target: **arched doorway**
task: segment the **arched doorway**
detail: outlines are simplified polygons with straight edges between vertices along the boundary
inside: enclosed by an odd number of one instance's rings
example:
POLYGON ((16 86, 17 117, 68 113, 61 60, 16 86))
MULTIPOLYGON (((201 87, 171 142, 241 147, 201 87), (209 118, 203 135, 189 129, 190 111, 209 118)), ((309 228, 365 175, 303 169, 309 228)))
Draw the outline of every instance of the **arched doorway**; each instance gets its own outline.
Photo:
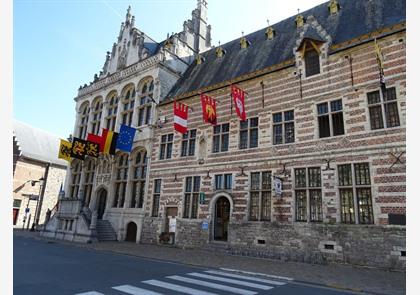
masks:
POLYGON ((105 211, 106 206, 107 192, 105 189, 101 189, 98 193, 98 200, 97 205, 98 217, 96 218, 101 219, 102 219, 103 215, 105 211))
POLYGON ((128 222, 126 233, 126 241, 136 242, 137 231, 137 227, 136 223, 132 222, 130 222, 129 224, 128 222))
POLYGON ((225 241, 227 241, 228 237, 228 227, 230 215, 230 203, 229 201, 226 197, 222 196, 217 199, 216 205, 215 203, 214 220, 214 240, 225 241))

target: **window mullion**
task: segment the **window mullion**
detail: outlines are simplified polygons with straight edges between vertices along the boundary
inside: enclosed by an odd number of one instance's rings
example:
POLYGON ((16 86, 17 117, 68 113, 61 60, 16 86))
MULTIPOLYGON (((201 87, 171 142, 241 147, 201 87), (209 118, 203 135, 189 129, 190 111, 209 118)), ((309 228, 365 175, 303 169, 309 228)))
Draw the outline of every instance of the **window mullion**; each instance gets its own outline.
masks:
POLYGON ((352 180, 353 198, 353 202, 354 218, 355 218, 354 222, 355 224, 359 224, 359 207, 357 195, 356 182, 356 178, 355 173, 354 164, 351 164, 352 174, 352 180))
POLYGON ((259 218, 258 218, 260 222, 262 219, 262 180, 263 182, 262 178, 263 176, 261 171, 260 174, 260 178, 259 195, 259 209, 258 213, 259 218))

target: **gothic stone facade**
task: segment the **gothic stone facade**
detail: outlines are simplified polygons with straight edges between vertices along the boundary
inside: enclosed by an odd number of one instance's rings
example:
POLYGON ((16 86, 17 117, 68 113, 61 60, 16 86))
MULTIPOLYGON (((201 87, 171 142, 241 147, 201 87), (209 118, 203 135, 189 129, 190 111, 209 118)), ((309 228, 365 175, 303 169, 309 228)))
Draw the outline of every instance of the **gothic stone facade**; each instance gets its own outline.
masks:
POLYGON ((331 1, 290 19, 206 52, 202 60, 191 65, 165 101, 159 104, 157 112, 168 121, 155 130, 151 145, 151 163, 141 243, 162 243, 162 232, 169 232, 169 219, 176 217, 175 244, 184 247, 209 247, 215 243, 224 245, 230 253, 318 263, 337 262, 400 269, 405 267, 405 220, 406 204, 405 181, 406 100, 405 7, 402 1, 331 1), (284 50, 294 52, 279 62, 263 68, 263 56, 272 54, 272 49, 281 54, 283 49, 266 44, 286 33, 279 28, 293 24, 292 45, 284 50), (173 98, 189 106, 188 133, 184 136, 173 129, 173 98), (246 92, 247 122, 240 121, 231 105, 230 86, 233 82, 246 92), (200 95, 204 92, 217 100, 217 128, 203 122, 200 95), (340 21, 351 27, 349 13, 364 15, 364 34, 357 31, 341 37, 335 23, 335 33, 329 23, 340 21), (386 91, 381 92, 374 37, 384 57, 384 74, 386 78, 386 91), (387 14, 397 13, 404 20, 384 25, 387 14), (271 187, 276 176, 282 181, 282 193, 278 196, 271 187), (255 46, 260 55, 244 55, 255 46), (368 27, 376 17, 378 28, 368 27), (244 62, 248 72, 239 73, 244 62), (270 40, 270 30, 277 32, 270 40), (368 13, 375 10, 383 14, 368 13))

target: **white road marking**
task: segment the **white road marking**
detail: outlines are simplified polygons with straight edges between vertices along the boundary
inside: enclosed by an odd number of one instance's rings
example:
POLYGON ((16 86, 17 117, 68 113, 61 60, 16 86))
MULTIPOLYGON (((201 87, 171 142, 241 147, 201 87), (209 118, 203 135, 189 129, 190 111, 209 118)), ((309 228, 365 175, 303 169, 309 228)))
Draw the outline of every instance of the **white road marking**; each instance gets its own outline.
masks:
POLYGON ((143 283, 159 287, 168 289, 170 290, 179 292, 192 295, 217 295, 216 293, 212 293, 195 289, 182 286, 157 280, 148 280, 146 281, 142 281, 142 283, 143 283))
POLYGON ((126 293, 134 295, 163 295, 163 294, 148 290, 144 289, 129 285, 122 285, 120 286, 113 287, 111 288, 125 293, 126 293))
POLYGON ((226 268, 219 268, 222 270, 226 271, 237 272, 252 275, 256 275, 263 276, 267 277, 272 278, 283 280, 287 280, 291 281, 294 280, 293 278, 280 276, 264 274, 264 273, 251 272, 247 271, 238 270, 226 268))
POLYGON ((219 281, 235 284, 246 286, 259 289, 265 290, 269 290, 273 288, 273 287, 265 285, 252 283, 238 280, 219 277, 209 275, 198 273, 189 273, 187 274, 192 276, 219 281))
POLYGON ((167 278, 180 281, 182 282, 194 284, 212 288, 220 290, 228 291, 229 292, 244 295, 254 295, 258 293, 256 292, 247 290, 228 286, 209 282, 198 280, 180 276, 175 275, 173 276, 168 276, 167 278))
POLYGON ((105 295, 105 294, 94 291, 90 291, 88 292, 73 294, 76 295, 105 295))
POLYGON ((218 275, 231 277, 235 278, 242 279, 250 280, 259 282, 264 283, 281 286, 287 284, 284 282, 282 282, 264 279, 253 277, 240 275, 234 274, 218 271, 208 270, 210 271, 204 271, 207 273, 214 274, 218 275))

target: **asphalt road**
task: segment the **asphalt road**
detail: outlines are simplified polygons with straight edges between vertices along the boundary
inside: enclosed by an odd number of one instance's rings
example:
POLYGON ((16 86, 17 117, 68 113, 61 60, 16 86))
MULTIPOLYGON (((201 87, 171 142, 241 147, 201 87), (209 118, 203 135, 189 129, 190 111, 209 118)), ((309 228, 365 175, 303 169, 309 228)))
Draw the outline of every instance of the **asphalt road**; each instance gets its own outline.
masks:
POLYGON ((277 280, 265 277, 244 275, 239 273, 222 271, 217 269, 200 268, 188 265, 158 260, 154 260, 86 249, 74 246, 14 236, 14 266, 13 283, 14 295, 82 295, 123 294, 144 295, 173 294, 212 295, 216 294, 269 295, 291 294, 304 295, 324 295, 357 294, 325 288, 319 286, 298 284, 288 280, 277 280))

